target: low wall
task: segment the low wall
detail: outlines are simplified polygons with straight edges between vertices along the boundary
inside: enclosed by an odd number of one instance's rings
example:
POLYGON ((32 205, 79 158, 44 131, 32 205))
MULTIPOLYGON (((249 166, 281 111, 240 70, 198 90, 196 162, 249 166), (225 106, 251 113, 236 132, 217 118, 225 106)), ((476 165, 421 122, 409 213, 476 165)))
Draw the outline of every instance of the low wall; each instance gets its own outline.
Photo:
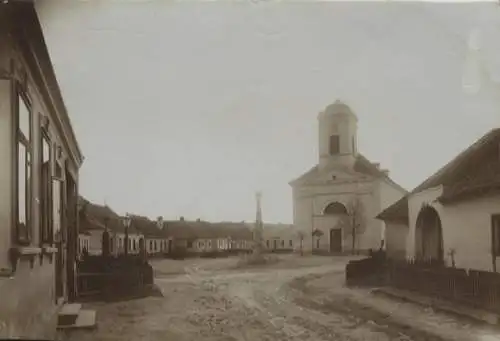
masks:
POLYGON ((0 338, 52 339, 56 336, 57 316, 57 312, 58 308, 56 304, 55 291, 55 259, 52 263, 45 256, 42 264, 37 256, 31 268, 30 261, 24 260, 19 260, 16 273, 9 277, 0 277, 0 338))

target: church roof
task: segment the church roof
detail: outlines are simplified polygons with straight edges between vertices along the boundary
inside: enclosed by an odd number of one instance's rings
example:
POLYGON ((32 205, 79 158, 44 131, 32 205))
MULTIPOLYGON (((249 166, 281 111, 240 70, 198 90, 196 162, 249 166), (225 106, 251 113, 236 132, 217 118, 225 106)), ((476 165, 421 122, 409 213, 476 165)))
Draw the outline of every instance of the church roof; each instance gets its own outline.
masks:
MULTIPOLYGON (((444 204, 486 195, 500 193, 500 127, 490 131, 466 149, 459 154, 448 163, 409 193, 414 194, 433 187, 443 186, 443 194, 437 199, 444 204)), ((379 214, 378 218, 385 220, 391 220, 402 216, 408 218, 408 204, 403 205, 399 201, 379 214)))
MULTIPOLYGON (((396 186, 401 187, 390 178, 387 173, 380 169, 371 162, 364 156, 358 153, 356 160, 354 164, 354 170, 355 172, 376 177, 380 177, 384 178, 396 186)), ((291 186, 306 184, 316 179, 319 174, 319 169, 318 165, 316 165, 301 176, 290 182, 291 186)))

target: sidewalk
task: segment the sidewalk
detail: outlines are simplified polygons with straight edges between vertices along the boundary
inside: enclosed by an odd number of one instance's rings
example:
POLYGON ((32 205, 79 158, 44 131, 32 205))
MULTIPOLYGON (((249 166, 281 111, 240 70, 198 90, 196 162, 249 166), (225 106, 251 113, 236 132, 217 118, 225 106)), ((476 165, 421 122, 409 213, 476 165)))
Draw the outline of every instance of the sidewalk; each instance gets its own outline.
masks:
POLYGON ((500 325, 500 315, 483 310, 477 309, 460 304, 453 303, 439 298, 431 297, 408 291, 388 287, 384 287, 373 290, 372 293, 379 295, 383 295, 388 297, 418 304, 425 307, 431 307, 435 310, 456 315, 462 317, 494 325, 500 325))

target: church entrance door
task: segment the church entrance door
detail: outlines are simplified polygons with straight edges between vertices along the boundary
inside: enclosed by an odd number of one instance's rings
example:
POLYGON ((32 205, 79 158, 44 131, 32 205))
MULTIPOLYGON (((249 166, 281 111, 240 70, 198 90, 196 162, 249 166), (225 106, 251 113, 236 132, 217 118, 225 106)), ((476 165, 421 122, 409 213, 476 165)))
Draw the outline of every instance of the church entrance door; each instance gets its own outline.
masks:
POLYGON ((330 252, 335 253, 343 252, 342 251, 342 230, 337 228, 332 228, 330 231, 330 252))

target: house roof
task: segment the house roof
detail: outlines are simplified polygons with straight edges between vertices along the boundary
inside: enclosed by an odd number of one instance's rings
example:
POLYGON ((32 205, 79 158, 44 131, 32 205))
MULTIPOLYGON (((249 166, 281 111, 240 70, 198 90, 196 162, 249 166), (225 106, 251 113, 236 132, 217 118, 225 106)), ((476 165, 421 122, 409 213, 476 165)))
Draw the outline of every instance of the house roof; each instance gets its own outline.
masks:
MULTIPOLYGON (((474 143, 459 154, 425 181, 412 190, 410 194, 414 194, 433 187, 443 186, 443 194, 437 199, 444 204, 479 196, 500 193, 500 128, 492 130, 483 136, 474 143)), ((388 208, 377 216, 381 219, 386 220, 398 219, 404 217, 408 220, 408 204, 403 205, 400 200, 388 208)))
MULTIPOLYGON (((383 178, 387 181, 396 186, 402 189, 406 192, 406 190, 399 185, 390 178, 386 172, 382 170, 373 163, 368 160, 364 155, 358 153, 354 165, 354 170, 355 172, 379 178, 383 178)), ((319 174, 319 166, 315 165, 311 169, 294 180, 289 183, 293 186, 298 185, 303 185, 307 184, 311 181, 315 180, 319 174)))
POLYGON ((406 195, 384 210, 375 218, 388 221, 396 221, 407 222, 409 214, 408 209, 408 196, 406 195))
POLYGON ((230 237, 234 239, 252 239, 252 232, 244 223, 222 222, 212 223, 201 221, 170 221, 166 223, 166 232, 168 236, 180 239, 200 239, 221 238, 230 237))
MULTIPOLYGON (((121 233, 125 233, 125 228, 122 222, 123 218, 106 205, 102 205, 94 204, 82 197, 79 197, 79 200, 81 208, 79 215, 80 223, 80 230, 84 231, 89 230, 104 229, 106 224, 109 230, 114 232, 121 233)), ((138 233, 133 224, 129 228, 129 233, 138 233)))
POLYGON ((146 217, 137 215, 132 215, 131 218, 132 219, 131 226, 135 226, 133 227, 140 232, 146 237, 155 238, 159 238, 166 237, 166 233, 157 226, 157 222, 153 221, 146 217))

